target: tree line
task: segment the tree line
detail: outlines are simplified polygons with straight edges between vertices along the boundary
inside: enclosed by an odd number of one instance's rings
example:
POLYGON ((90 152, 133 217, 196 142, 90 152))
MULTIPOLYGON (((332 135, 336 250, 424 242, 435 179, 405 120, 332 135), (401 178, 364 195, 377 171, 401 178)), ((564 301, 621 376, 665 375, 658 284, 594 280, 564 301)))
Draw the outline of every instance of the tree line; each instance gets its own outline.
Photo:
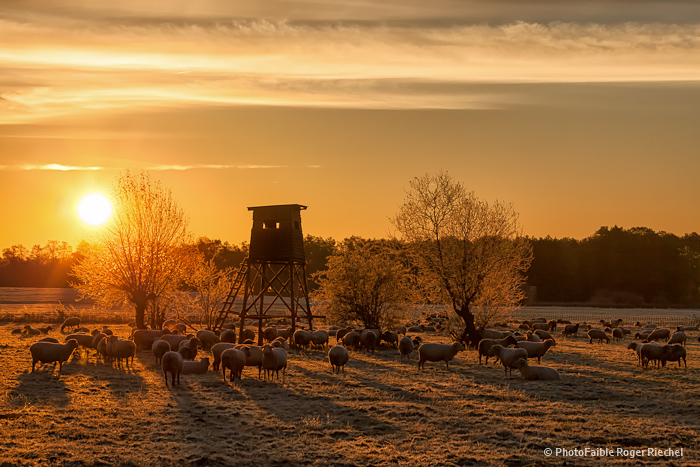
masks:
MULTIPOLYGON (((527 272, 528 304, 571 304, 611 306, 700 306, 700 235, 695 233, 678 236, 641 227, 627 229, 616 227, 602 227, 592 235, 580 240, 569 238, 529 238, 533 251, 533 260, 527 272)), ((17 244, 3 250, 0 265, 0 287, 67 287, 74 278, 70 277, 71 268, 84 257, 85 243, 75 249, 65 242, 50 241, 45 245, 35 245, 30 249, 17 244)), ((197 240, 193 246, 220 271, 238 267, 249 251, 247 242, 236 245, 224 241, 202 237, 197 240)), ((310 291, 318 288, 316 272, 325 270, 329 259, 347 239, 340 242, 333 239, 307 235, 304 244, 310 291)))

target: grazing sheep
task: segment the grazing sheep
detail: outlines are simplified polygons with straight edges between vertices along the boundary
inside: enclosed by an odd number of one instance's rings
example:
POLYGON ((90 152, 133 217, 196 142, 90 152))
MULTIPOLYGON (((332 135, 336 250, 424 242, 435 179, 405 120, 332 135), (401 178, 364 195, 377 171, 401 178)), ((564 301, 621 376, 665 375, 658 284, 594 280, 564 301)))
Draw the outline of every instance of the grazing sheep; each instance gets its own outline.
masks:
POLYGON ((196 336, 200 343, 199 344, 203 350, 209 350, 212 346, 221 341, 218 335, 213 332, 209 330, 201 330, 196 332, 196 336))
POLYGON ((292 328, 290 325, 289 327, 288 327, 284 329, 278 329, 278 337, 281 337, 287 340, 293 335, 292 328))
POLYGON ((504 367, 504 372, 507 377, 509 370, 512 376, 512 369, 515 365, 515 362, 519 359, 528 359, 528 351, 522 348, 505 348, 500 345, 494 345, 489 349, 488 355, 498 357, 504 367))
POLYGON ((536 334, 532 332, 529 332, 528 331, 526 340, 530 342, 542 342, 542 340, 539 335, 536 334))
POLYGON ((175 386, 176 382, 179 386, 180 382, 179 378, 183 367, 183 362, 182 355, 174 351, 168 351, 162 356, 161 363, 162 371, 164 375, 166 387, 168 386, 168 373, 171 373, 172 386, 175 386))
POLYGON ((187 341, 194 336, 191 334, 186 335, 174 334, 167 334, 160 336, 160 339, 167 341, 170 345, 173 350, 175 351, 180 347, 181 343, 187 341))
MULTIPOLYGON (((152 348, 153 341, 157 338, 161 338, 166 335, 170 335, 170 331, 166 330, 159 330, 137 329, 132 333, 132 339, 136 345, 138 350, 148 350, 152 348)), ((174 344, 169 343, 172 347, 174 344)))
POLYGON ((320 346, 325 349, 325 347, 329 342, 329 335, 328 331, 322 330, 318 330, 311 333, 311 344, 315 346, 320 346))
MULTIPOLYGON (((509 335, 503 339, 498 340, 494 339, 482 339, 479 343, 477 347, 478 352, 479 364, 483 363, 481 360, 482 356, 486 357, 485 363, 488 364, 489 353, 488 352, 490 348, 494 345, 500 345, 504 347, 507 347, 511 345, 516 345, 518 341, 514 336, 509 335)), ((498 361, 496 359, 496 364, 498 361)))
POLYGON ((75 333, 67 336, 66 335, 65 342, 71 339, 73 339, 77 341, 80 347, 85 348, 87 356, 88 350, 93 348, 92 344, 94 336, 90 334, 80 333, 75 333))
POLYGON ((349 359, 349 354, 346 348, 340 345, 336 345, 329 350, 328 354, 328 358, 331 365, 333 374, 339 374, 341 368, 345 374, 344 366, 348 363, 349 359))
POLYGON ((482 339, 501 339, 505 338, 507 333, 506 333, 499 331, 490 329, 480 328, 479 331, 480 336, 481 335, 482 339))
POLYGON ((426 361, 434 362, 445 361, 447 369, 449 369, 449 361, 452 360, 457 353, 464 350, 464 345, 460 342, 455 342, 451 344, 427 343, 422 344, 419 348, 419 361, 418 366, 419 370, 424 369, 424 365, 426 361))
POLYGON ((574 335, 574 337, 577 337, 577 333, 580 325, 580 323, 576 323, 578 324, 567 324, 562 332, 562 333, 566 338, 570 335, 574 335))
POLYGON ((612 330, 612 332, 613 338, 617 341, 618 341, 624 337, 624 333, 622 328, 617 327, 612 330))
POLYGON ((385 332, 381 334, 380 342, 382 341, 386 342, 389 346, 393 347, 397 347, 398 346, 399 338, 399 333, 396 332, 386 331, 385 332))
POLYGON ((631 342, 628 346, 628 350, 632 350, 637 354, 638 360, 638 365, 640 365, 640 367, 642 363, 641 356, 641 349, 643 345, 642 343, 631 342))
POLYGON ((186 341, 181 342, 179 347, 177 351, 183 356, 183 360, 193 360, 196 358, 197 352, 198 347, 201 345, 201 341, 197 337, 193 337, 186 341))
POLYGON ((212 366, 213 367, 213 371, 218 372, 221 359, 221 355, 223 351, 230 348, 233 348, 237 345, 233 343, 222 342, 214 345, 211 349, 211 353, 214 358, 212 366))
POLYGON ((603 330, 599 329, 590 329, 587 334, 590 340, 588 344, 592 344, 593 340, 594 339, 598 339, 598 343, 602 343, 603 339, 606 343, 610 343, 610 339, 603 330))
POLYGON ((369 330, 364 330, 360 335, 360 347, 365 349, 369 352, 370 350, 373 354, 375 350, 375 346, 377 339, 376 334, 369 330))
POLYGON ((266 344, 262 349, 262 365, 265 372, 265 380, 272 380, 273 374, 276 374, 279 382, 279 371, 282 370, 283 374, 283 383, 286 374, 287 362, 287 354, 284 349, 266 344))
POLYGON ((549 339, 554 341, 555 340, 552 335, 549 331, 541 330, 536 330, 534 333, 538 336, 539 336, 542 341, 549 339))
POLYGON ((80 327, 81 319, 78 317, 73 317, 65 319, 60 329, 62 333, 66 327, 74 328, 73 329, 73 331, 80 327))
POLYGON ((311 332, 306 330, 296 330, 293 335, 293 341, 294 345, 297 349, 300 347, 306 349, 311 342, 311 332))
POLYGON ((353 329, 349 327, 345 327, 347 328, 342 328, 337 330, 336 333, 336 342, 340 342, 344 337, 344 336, 353 331, 353 329))
POLYGON ((549 321, 551 322, 543 323, 532 323, 531 328, 533 330, 541 329, 542 330, 551 331, 555 329, 556 327, 556 321, 549 321))
POLYGON ((244 342, 248 340, 255 341, 255 333, 253 330, 245 328, 241 332, 240 330, 239 342, 243 343, 244 342))
POLYGON ((106 348, 107 356, 111 359, 116 359, 118 368, 122 368, 121 361, 125 360, 127 369, 133 368, 133 361, 136 350, 136 346, 134 342, 129 340, 121 340, 116 336, 112 335, 106 337, 106 348), (131 368, 129 364, 129 358, 131 358, 131 368))
POLYGON ((636 339, 640 339, 646 341, 648 337, 653 331, 651 330, 646 330, 648 331, 644 331, 636 333, 635 336, 636 339))
POLYGON ((657 367, 659 363, 664 367, 669 355, 670 357, 671 347, 655 343, 646 343, 641 346, 640 354, 642 361, 642 368, 648 368, 649 362, 654 361, 657 367))
POLYGON ((183 361, 183 366, 180 374, 186 375, 191 374, 203 374, 207 373, 210 364, 209 357, 204 357, 197 361, 183 361))
POLYGON ((284 349, 288 352, 290 348, 289 345, 286 340, 282 337, 278 337, 269 344, 273 346, 274 347, 279 347, 284 349))
POLYGON ((246 355, 246 367, 257 367, 259 372, 258 374, 258 378, 262 378, 262 347, 257 346, 253 345, 246 345, 238 344, 233 348, 240 349, 247 348, 246 355))
POLYGON ((60 342, 56 339, 51 337, 47 337, 39 340, 38 342, 45 342, 58 343, 60 342))
POLYGON ((524 349, 527 351, 528 357, 526 358, 537 358, 539 364, 541 359, 548 351, 552 347, 557 344, 553 341, 547 340, 540 343, 521 341, 516 344, 515 347, 524 349))
POLYGON ((228 368, 230 371, 229 381, 232 382, 237 378, 242 380, 242 372, 249 357, 249 348, 246 346, 240 346, 240 349, 233 348, 225 349, 221 355, 221 367, 224 381, 226 381, 226 369, 228 368))
POLYGON ((526 359, 520 358, 514 362, 514 367, 518 369, 525 380, 560 380, 560 376, 557 370, 551 367, 537 366, 529 366, 526 359))
POLYGON ((224 329, 221 333, 220 338, 220 342, 229 343, 233 343, 234 345, 237 341, 236 340, 236 334, 235 330, 231 329, 224 329))
POLYGON ((686 369, 687 368, 686 355, 686 349, 683 345, 675 343, 677 344, 667 344, 666 347, 671 347, 666 359, 668 361, 677 361, 680 369, 681 365, 681 359, 682 359, 686 369))
POLYGON ((681 344, 685 346, 687 340, 687 336, 684 331, 679 331, 672 334, 667 343, 667 344, 671 345, 672 344, 681 344))
POLYGON ((278 332, 277 328, 273 327, 268 327, 263 330, 263 339, 267 342, 271 342, 278 337, 278 332))
POLYGON ((152 348, 152 352, 156 359, 156 365, 160 365, 163 355, 167 352, 172 350, 168 342, 161 339, 156 339, 153 343, 152 348))
POLYGON ((59 374, 62 369, 62 363, 68 360, 73 352, 78 346, 77 340, 73 339, 69 339, 65 344, 46 342, 36 342, 30 346, 30 351, 32 358, 32 373, 34 370, 37 362, 44 363, 59 363, 59 374))
POLYGON ((355 331, 351 331, 344 335, 342 338, 343 345, 347 348, 353 347, 356 348, 360 345, 360 334, 355 331))
POLYGON ((410 354, 414 351, 416 346, 410 337, 404 335, 399 342, 398 345, 401 361, 405 357, 410 360, 410 354))
POLYGON ((655 341, 662 339, 669 340, 671 332, 668 328, 658 328, 649 334, 646 339, 650 342, 655 341))

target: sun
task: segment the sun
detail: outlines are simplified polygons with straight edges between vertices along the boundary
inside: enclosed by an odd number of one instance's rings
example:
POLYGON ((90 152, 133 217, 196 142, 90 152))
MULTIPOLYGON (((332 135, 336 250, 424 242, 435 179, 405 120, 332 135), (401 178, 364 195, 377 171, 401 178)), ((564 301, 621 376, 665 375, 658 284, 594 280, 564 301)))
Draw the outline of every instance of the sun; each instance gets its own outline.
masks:
POLYGON ((110 202, 104 195, 93 193, 84 197, 78 205, 78 213, 83 222, 92 226, 97 226, 102 224, 108 220, 112 212, 112 207, 110 202))

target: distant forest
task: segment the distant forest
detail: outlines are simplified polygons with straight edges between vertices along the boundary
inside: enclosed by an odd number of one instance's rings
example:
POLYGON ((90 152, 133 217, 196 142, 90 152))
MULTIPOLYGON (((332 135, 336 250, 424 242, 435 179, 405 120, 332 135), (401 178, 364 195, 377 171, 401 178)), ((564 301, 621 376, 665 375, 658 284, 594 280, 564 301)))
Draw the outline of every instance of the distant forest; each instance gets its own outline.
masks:
MULTIPOLYGON (((645 228, 624 229, 617 227, 601 227, 595 234, 582 240, 545 238, 531 238, 534 258, 527 275, 528 304, 570 304, 600 306, 673 307, 700 307, 700 236, 693 232, 682 237, 645 228)), ((50 241, 44 246, 36 245, 30 250, 18 244, 4 249, 0 261, 0 287, 69 287, 71 267, 82 258, 86 245, 81 243, 75 251, 65 242, 50 241)), ((236 268, 247 255, 248 246, 245 242, 240 245, 200 237, 195 246, 208 259, 213 259, 218 268, 236 268)), ((325 268, 328 256, 333 253, 337 241, 308 235, 304 238, 308 275, 325 268)), ((313 290, 316 286, 312 281, 308 286, 313 290)))

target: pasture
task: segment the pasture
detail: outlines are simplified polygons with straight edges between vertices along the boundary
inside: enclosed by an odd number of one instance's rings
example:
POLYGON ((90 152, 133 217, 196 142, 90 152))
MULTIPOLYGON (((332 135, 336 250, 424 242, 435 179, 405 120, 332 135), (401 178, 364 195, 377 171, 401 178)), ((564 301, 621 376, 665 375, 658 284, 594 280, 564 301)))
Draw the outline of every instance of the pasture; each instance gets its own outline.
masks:
MULTIPOLYGON (((254 466, 267 465, 410 466, 651 465, 700 465, 700 376, 698 332, 689 332, 687 370, 669 362, 666 368, 642 370, 628 347, 629 337, 618 343, 590 345, 582 332, 578 338, 565 339, 557 332, 557 343, 541 361, 561 372, 561 381, 524 381, 517 370, 507 379, 501 365, 478 365, 476 350, 461 351, 446 370, 444 363, 427 363, 425 372, 417 371, 417 352, 408 363, 400 361, 396 349, 381 348, 375 354, 351 350, 346 372, 333 375, 324 350, 290 351, 285 383, 258 380, 257 369, 245 368, 242 381, 224 382, 220 373, 182 376, 180 387, 167 387, 151 352, 137 352, 133 371, 119 370, 80 353, 64 364, 60 377, 52 365, 43 365, 32 374, 29 346, 41 337, 18 337, 9 333, 18 323, 0 325, 0 466, 254 466), (683 457, 613 455, 609 456, 545 456, 546 448, 618 450, 683 449, 683 457)), ((421 334, 424 342, 450 342, 447 336, 421 334)), ((110 325, 119 337, 129 336, 127 325, 110 325)), ((49 335, 63 340, 63 335, 53 330, 49 335)))

